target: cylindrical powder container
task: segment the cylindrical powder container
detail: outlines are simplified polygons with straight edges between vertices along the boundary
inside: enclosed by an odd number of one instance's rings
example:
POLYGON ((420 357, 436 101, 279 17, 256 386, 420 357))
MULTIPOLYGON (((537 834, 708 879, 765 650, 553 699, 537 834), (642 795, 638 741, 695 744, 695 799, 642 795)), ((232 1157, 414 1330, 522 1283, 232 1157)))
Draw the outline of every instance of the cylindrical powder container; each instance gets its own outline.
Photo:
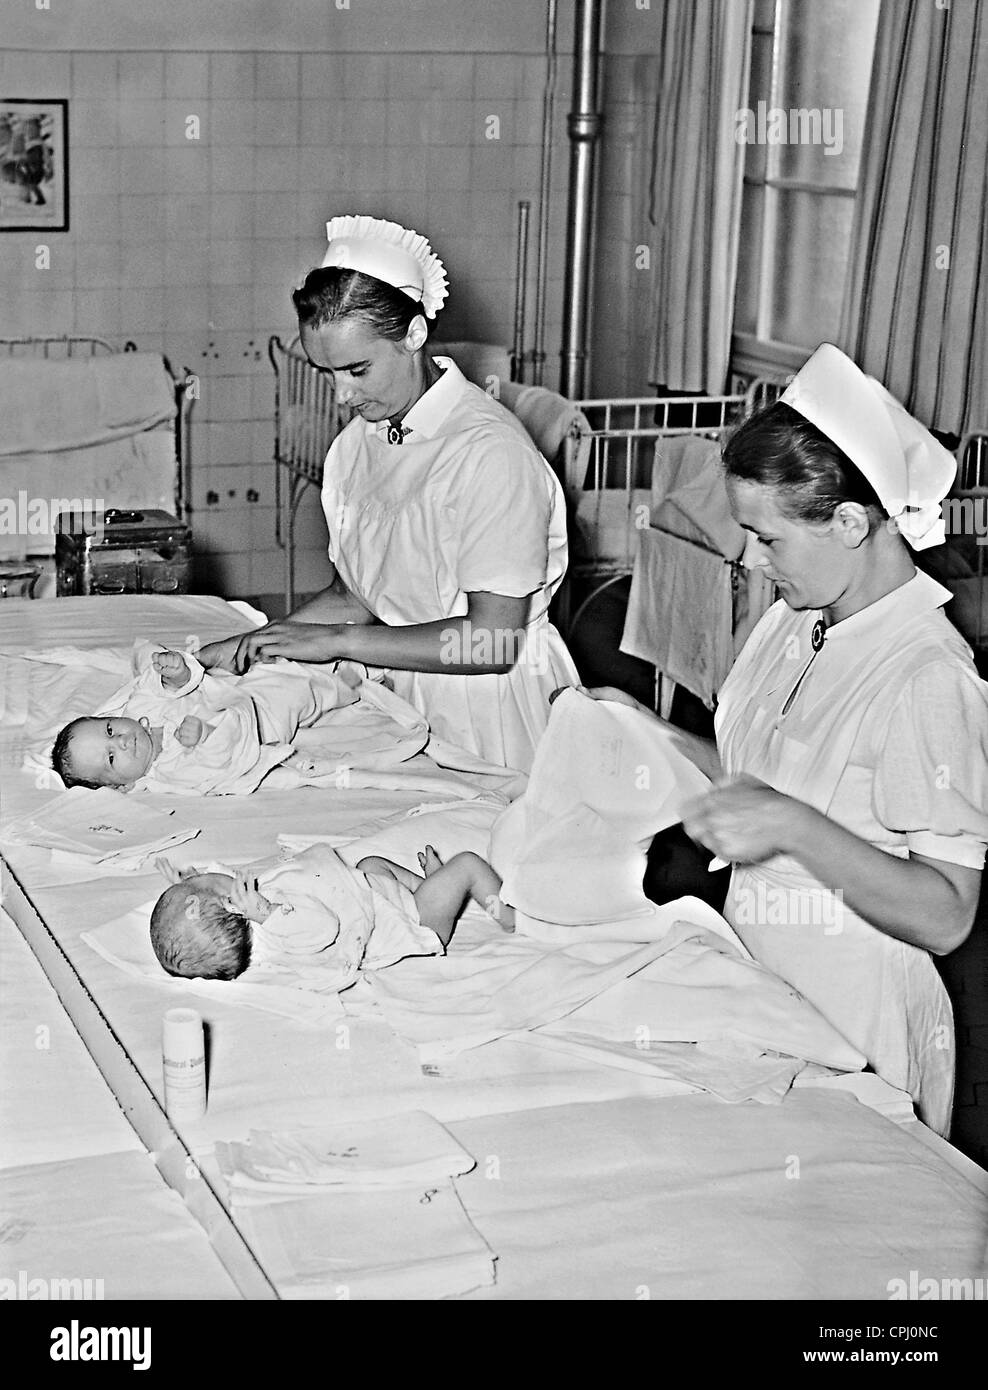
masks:
POLYGON ((196 1011, 189 1008, 176 1008, 166 1012, 163 1018, 162 1045, 166 1112, 173 1121, 182 1122, 195 1121, 204 1115, 206 1108, 206 1076, 203 1020, 196 1011))

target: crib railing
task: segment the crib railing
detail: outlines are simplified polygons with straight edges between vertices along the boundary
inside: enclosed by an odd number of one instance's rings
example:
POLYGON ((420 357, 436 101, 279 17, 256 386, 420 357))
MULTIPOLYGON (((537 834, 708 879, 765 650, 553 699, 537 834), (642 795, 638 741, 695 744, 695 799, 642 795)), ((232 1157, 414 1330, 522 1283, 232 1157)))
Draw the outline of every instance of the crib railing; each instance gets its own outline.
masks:
POLYGON ((715 438, 742 417, 747 403, 744 394, 718 396, 644 397, 581 400, 574 403, 583 413, 591 426, 589 436, 575 441, 567 455, 565 484, 571 515, 575 514, 577 531, 589 547, 587 553, 571 555, 565 593, 560 597, 558 622, 571 638, 581 618, 606 589, 632 573, 637 553, 644 491, 650 494, 658 439, 691 434, 715 438), (617 518, 621 537, 616 547, 604 549, 599 545, 606 525, 609 531, 617 518), (574 610, 571 595, 573 582, 583 580, 591 585, 574 610))
MULTIPOLYGON (((136 343, 128 338, 120 349, 104 338, 88 335, 27 335, 0 338, 0 358, 38 358, 54 361, 77 360, 138 351, 136 343)), ((173 380, 176 399, 174 508, 176 517, 187 522, 191 520, 192 507, 190 417, 194 393, 189 389, 195 378, 186 369, 178 376, 165 357, 165 366, 173 380)))
MULTIPOLYGON (((81 335, 61 335, 57 336, 34 336, 12 337, 0 339, 0 355, 10 357, 40 357, 52 360, 61 360, 113 354, 120 350, 103 338, 81 335)), ((128 340, 123 347, 123 351, 136 351, 136 344, 128 340)))
POLYGON ((573 404, 584 413, 590 425, 589 470, 583 479, 568 475, 567 486, 593 491, 617 488, 650 487, 655 440, 661 437, 695 434, 714 438, 739 417, 745 405, 745 396, 733 395, 716 397, 655 397, 577 401, 573 404))
POLYGON ((295 532, 298 507, 308 487, 321 488, 325 456, 343 421, 337 403, 332 375, 314 370, 294 338, 286 346, 276 334, 269 341, 269 357, 275 373, 275 438, 274 449, 276 512, 275 520, 277 545, 285 551, 285 591, 287 612, 294 608, 296 555, 295 532))

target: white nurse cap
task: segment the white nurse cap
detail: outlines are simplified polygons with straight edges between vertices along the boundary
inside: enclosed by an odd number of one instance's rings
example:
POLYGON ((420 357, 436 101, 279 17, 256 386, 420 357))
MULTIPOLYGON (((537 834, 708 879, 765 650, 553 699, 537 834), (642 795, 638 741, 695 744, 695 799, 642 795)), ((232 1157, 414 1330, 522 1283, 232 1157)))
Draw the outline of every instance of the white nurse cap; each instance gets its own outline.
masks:
POLYGON ((328 247, 320 267, 337 267, 355 270, 384 282, 422 303, 424 314, 432 319, 449 294, 443 265, 424 237, 395 223, 363 215, 335 217, 327 223, 328 247))
POLYGON ((834 344, 824 343, 819 346, 779 398, 816 426, 851 459, 864 475, 908 544, 918 550, 941 544, 946 539, 940 504, 955 478, 956 459, 877 380, 867 376, 834 344))

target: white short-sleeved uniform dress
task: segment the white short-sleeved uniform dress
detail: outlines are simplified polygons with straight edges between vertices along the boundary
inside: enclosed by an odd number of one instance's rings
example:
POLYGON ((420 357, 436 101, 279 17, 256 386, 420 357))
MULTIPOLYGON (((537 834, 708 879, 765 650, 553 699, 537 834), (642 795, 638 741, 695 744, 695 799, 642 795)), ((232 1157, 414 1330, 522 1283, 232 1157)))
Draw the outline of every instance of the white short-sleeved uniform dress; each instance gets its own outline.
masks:
POLYGON ((426 715, 435 734, 497 765, 527 771, 548 716, 548 697, 555 688, 579 680, 571 657, 547 615, 549 601, 564 576, 567 560, 565 505, 561 485, 516 418, 482 390, 467 381, 450 359, 437 357, 444 374, 414 405, 402 422, 407 433, 401 446, 387 443, 387 425, 353 419, 332 444, 325 463, 322 499, 329 535, 329 555, 344 583, 384 624, 415 625, 466 614, 469 592, 486 591, 514 597, 531 596, 524 649, 515 666, 504 675, 391 672, 394 690, 426 715))
MULTIPOLYGON (((820 652, 813 654, 810 635, 819 612, 793 612, 780 600, 766 613, 747 642, 720 693, 715 727, 721 760, 729 776, 747 773, 812 806, 874 846, 903 859, 911 853, 977 869, 983 865, 988 834, 988 687, 979 678, 967 646, 941 610, 950 592, 920 571, 909 582, 828 630, 820 652)), ((954 1070, 953 1020, 949 1000, 929 953, 891 937, 852 912, 840 896, 840 864, 833 865, 832 890, 808 874, 794 858, 778 855, 758 865, 735 865, 725 914, 754 956, 801 991, 868 1059, 873 1071, 912 1096, 922 1119, 941 1134, 949 1128, 954 1070)))

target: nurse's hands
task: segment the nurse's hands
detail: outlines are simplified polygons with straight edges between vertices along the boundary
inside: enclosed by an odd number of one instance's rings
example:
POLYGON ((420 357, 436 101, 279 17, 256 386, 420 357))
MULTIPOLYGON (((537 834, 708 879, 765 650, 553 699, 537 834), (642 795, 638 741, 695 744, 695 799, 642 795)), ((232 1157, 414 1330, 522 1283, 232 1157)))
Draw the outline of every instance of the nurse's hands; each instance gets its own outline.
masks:
POLYGON ((196 652, 196 657, 205 670, 218 669, 238 673, 238 669, 234 663, 239 646, 242 639, 241 634, 224 639, 220 639, 204 645, 196 652))
POLYGON ((340 641, 340 627, 320 623, 300 623, 287 620, 281 620, 243 634, 206 645, 196 654, 205 669, 218 668, 242 675, 254 662, 267 662, 277 657, 316 663, 334 661, 343 656, 340 641))
POLYGON ((792 853, 795 849, 805 807, 803 803, 782 794, 749 776, 743 776, 733 781, 716 786, 707 794, 688 803, 683 809, 683 825, 688 835, 725 861, 736 863, 758 863, 777 854, 792 853))
POLYGON ((304 623, 282 620, 244 635, 240 640, 236 658, 238 671, 246 671, 253 663, 270 661, 277 657, 299 661, 320 663, 338 660, 344 656, 340 636, 345 628, 321 623, 304 623))

